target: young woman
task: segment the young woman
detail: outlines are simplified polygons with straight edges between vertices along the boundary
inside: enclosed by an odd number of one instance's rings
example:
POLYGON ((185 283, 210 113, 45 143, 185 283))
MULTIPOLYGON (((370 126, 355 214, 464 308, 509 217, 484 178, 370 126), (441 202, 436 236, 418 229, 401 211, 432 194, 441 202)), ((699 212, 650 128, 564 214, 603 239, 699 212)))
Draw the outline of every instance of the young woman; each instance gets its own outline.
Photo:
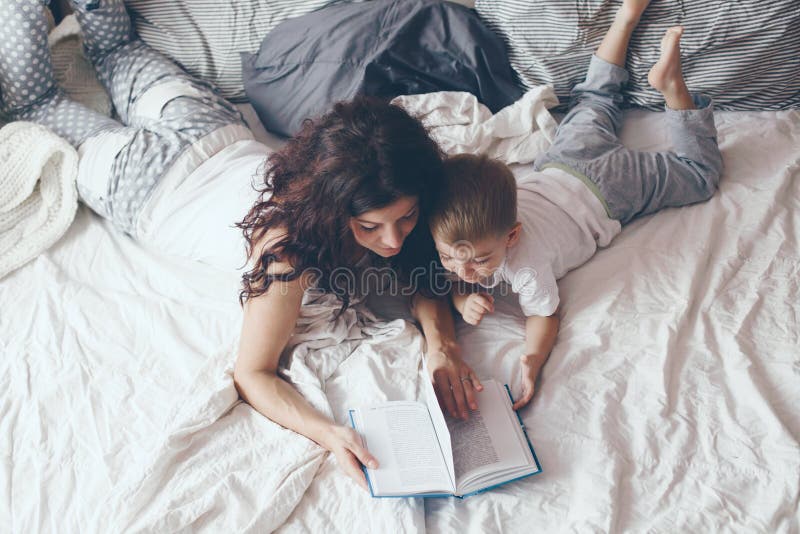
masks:
MULTIPOLYGON (((275 154, 253 139, 236 109, 209 88, 136 38, 121 0, 77 0, 70 2, 81 24, 84 49, 111 98, 119 121, 98 114, 69 99, 55 82, 47 44, 47 28, 40 0, 0 0, 0 94, 4 112, 13 119, 39 122, 71 142, 82 154, 77 187, 83 201, 141 243, 164 251, 230 264, 242 263, 229 227, 238 220, 246 236, 250 270, 243 276, 244 325, 233 379, 242 397, 265 416, 308 437, 332 451, 348 474, 365 486, 359 463, 375 462, 352 430, 328 420, 277 375, 278 360, 300 314, 304 292, 312 287, 335 292, 346 308, 350 297, 329 280, 335 269, 356 270, 382 260, 407 282, 414 267, 427 268, 434 251, 424 219, 441 177, 441 154, 420 123, 399 108, 367 98, 340 104, 318 121, 307 121, 302 131, 275 154), (261 172, 263 185, 254 189, 250 178, 261 172)), ((416 294, 411 308, 427 339, 427 362, 441 400, 451 413, 465 417, 480 383, 460 357, 448 303, 416 294)), ((425 288, 428 275, 416 279, 425 288)))
POLYGON ((244 324, 234 378, 243 399, 275 422, 304 434, 336 454, 341 466, 359 483, 365 484, 359 464, 375 462, 352 429, 334 424, 308 404, 291 385, 276 376, 280 356, 293 331, 306 291, 313 288, 334 292, 347 307, 351 295, 336 285, 336 274, 349 273, 357 283, 365 266, 391 267, 401 282, 415 283, 420 290, 412 300, 412 311, 427 338, 427 360, 440 398, 452 414, 467 417, 467 405, 475 409, 474 391, 482 387, 471 369, 461 361, 454 337, 452 317, 445 301, 426 298, 423 294, 433 289, 429 268, 434 260, 434 247, 424 219, 441 180, 441 157, 438 147, 427 135, 421 124, 399 108, 377 101, 360 99, 350 103, 341 103, 317 122, 307 121, 302 131, 289 141, 285 148, 270 156, 263 194, 242 223, 248 242, 252 268, 243 276, 244 324), (412 271, 424 276, 411 277, 412 271))

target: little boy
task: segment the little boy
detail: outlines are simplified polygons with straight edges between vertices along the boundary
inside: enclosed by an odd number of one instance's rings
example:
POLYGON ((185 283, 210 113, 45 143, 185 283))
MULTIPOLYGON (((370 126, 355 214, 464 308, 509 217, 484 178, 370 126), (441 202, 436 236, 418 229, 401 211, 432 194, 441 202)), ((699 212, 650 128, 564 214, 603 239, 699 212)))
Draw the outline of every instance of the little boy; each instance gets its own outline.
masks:
MULTIPOLYGON (((668 206, 682 206, 709 199, 716 190, 722 166, 710 100, 702 95, 690 95, 681 72, 680 49, 681 26, 668 29, 661 43, 661 57, 648 74, 649 83, 663 94, 667 106, 666 118, 676 152, 651 153, 631 151, 622 146, 617 135, 621 119, 621 88, 628 78, 624 65, 630 36, 650 0, 625 0, 592 60, 585 81, 574 88, 570 110, 561 122, 552 146, 536 163, 533 171, 516 179, 506 165, 482 156, 460 155, 446 161, 446 178, 442 197, 428 220, 443 266, 469 284, 490 288, 502 282, 509 283, 527 317, 525 355, 521 358, 523 392, 514 405, 515 410, 527 404, 533 396, 536 377, 554 345, 559 323, 557 315, 559 300, 556 280, 588 260, 599 247, 607 246, 626 222, 668 206)), ((484 315, 493 311, 493 298, 486 293, 453 290, 452 302, 467 323, 478 324, 484 315)))

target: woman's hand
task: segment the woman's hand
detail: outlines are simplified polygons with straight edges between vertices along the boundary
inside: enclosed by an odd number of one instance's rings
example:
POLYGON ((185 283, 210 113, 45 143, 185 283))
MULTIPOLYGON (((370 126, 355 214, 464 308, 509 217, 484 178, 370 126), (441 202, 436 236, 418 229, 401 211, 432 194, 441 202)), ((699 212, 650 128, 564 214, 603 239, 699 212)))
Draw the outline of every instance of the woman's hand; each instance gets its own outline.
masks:
POLYGON ((476 392, 482 391, 483 387, 478 378, 473 371, 460 357, 460 350, 457 345, 442 347, 430 351, 426 357, 427 367, 439 401, 443 403, 448 413, 453 417, 468 418, 468 408, 474 410, 478 407, 475 396, 476 392))
POLYGON ((419 322, 427 343, 426 363, 439 401, 451 416, 465 419, 469 416, 467 408, 478 409, 474 393, 484 388, 471 368, 462 361, 459 347, 455 339, 455 329, 449 303, 442 299, 428 299, 417 293, 412 300, 412 313, 419 322))
POLYGON ((364 473, 361 468, 362 464, 374 469, 378 467, 377 459, 369 453, 363 445, 360 437, 356 431, 349 427, 338 425, 332 425, 327 433, 326 441, 322 445, 335 455, 337 462, 344 472, 363 488, 368 491, 368 485, 364 473))
POLYGON ((478 325, 486 313, 492 313, 494 310, 494 296, 484 293, 473 293, 468 295, 463 305, 462 317, 467 324, 478 325))

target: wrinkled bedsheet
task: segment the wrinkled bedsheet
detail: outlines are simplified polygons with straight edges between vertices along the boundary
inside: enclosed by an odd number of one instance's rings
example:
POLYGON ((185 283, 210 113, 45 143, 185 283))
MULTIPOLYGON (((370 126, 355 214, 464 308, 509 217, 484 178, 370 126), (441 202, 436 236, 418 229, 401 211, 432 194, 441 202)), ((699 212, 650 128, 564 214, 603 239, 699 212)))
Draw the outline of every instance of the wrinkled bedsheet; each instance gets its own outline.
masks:
MULTIPOLYGON (((373 499, 338 471, 334 458, 312 442, 269 421, 238 400, 231 376, 240 322, 236 275, 145 250, 82 207, 65 239, 0 283, 0 530, 14 532, 526 532, 536 531, 619 532, 798 532, 800 522, 800 110, 785 112, 716 114, 726 169, 719 193, 709 203, 666 211, 630 224, 612 244, 562 280, 562 326, 533 403, 521 412, 544 473, 467 499, 373 499)), ((419 371, 424 340, 409 321, 403 300, 375 297, 331 321, 332 302, 322 297, 306 305, 284 373, 319 408, 344 423, 349 407, 386 400, 416 398, 421 392, 419 371)), ((505 380, 515 389, 524 320, 510 296, 478 327, 457 325, 464 354, 480 375, 505 380)), ((628 112, 623 135, 631 147, 651 150, 666 147, 657 113, 628 112)))

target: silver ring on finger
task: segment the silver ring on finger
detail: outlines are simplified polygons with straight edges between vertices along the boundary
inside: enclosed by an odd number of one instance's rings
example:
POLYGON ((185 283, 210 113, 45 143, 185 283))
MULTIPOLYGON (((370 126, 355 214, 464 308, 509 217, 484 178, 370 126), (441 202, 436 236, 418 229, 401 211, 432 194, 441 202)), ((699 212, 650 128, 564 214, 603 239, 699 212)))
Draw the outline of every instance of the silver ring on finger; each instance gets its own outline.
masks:
POLYGON ((463 382, 467 381, 472 382, 472 380, 470 376, 463 376, 465 377, 461 377, 461 381, 463 382))

